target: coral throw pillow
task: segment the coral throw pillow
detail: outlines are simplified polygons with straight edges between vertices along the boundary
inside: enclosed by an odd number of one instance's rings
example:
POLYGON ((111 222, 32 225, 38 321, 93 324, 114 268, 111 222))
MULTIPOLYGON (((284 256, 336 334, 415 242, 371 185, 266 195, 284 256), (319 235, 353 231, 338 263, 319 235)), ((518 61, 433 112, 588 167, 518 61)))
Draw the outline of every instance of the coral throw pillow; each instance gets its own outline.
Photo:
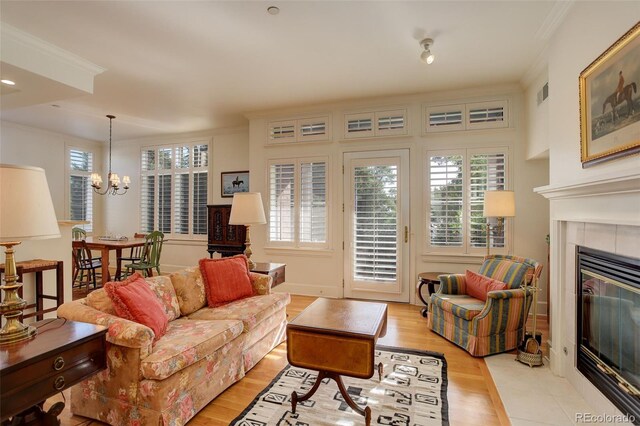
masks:
POLYGON ((152 329, 155 335, 156 341, 165 334, 168 324, 168 319, 160 302, 154 292, 140 274, 135 273, 122 282, 109 282, 104 285, 104 289, 112 300, 116 313, 119 317, 133 321, 144 325, 152 329))
POLYGON ((486 301, 488 291, 505 290, 509 288, 507 284, 503 282, 481 275, 471 271, 467 270, 465 274, 466 288, 467 294, 477 299, 486 301))
POLYGON ((246 256, 242 255, 235 256, 218 259, 200 259, 199 264, 204 283, 207 302, 209 307, 215 307, 223 305, 242 298, 253 296, 253 289, 250 279, 246 256))

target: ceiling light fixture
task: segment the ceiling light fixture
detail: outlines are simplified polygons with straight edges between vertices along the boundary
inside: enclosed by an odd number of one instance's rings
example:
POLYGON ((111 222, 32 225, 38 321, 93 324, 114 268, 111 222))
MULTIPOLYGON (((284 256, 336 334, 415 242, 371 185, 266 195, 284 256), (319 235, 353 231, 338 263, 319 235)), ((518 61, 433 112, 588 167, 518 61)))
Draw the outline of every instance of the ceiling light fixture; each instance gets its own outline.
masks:
POLYGON ((275 15, 279 14, 280 10, 278 7, 274 6, 271 6, 267 8, 267 12, 271 15, 275 15))
POLYGON ((92 173, 91 178, 92 183, 91 185, 96 193, 100 195, 104 195, 108 194, 113 195, 124 195, 129 188, 130 180, 129 176, 124 176, 122 180, 124 192, 119 192, 120 188, 120 179, 118 175, 112 172, 111 167, 112 143, 112 120, 116 117, 112 115, 105 116, 110 119, 109 148, 109 170, 107 178, 109 182, 109 186, 104 191, 100 192, 102 181, 101 176, 97 173, 92 173))
POLYGON ((434 61, 435 57, 430 51, 430 47, 433 46, 433 39, 429 38, 426 38, 422 40, 421 39, 420 44, 423 48, 424 49, 420 56, 421 61, 428 64, 432 64, 434 61))
POLYGON ((7 85, 14 86, 16 83, 14 81, 6 79, 2 79, 1 81, 0 79, 0 82, 7 85))

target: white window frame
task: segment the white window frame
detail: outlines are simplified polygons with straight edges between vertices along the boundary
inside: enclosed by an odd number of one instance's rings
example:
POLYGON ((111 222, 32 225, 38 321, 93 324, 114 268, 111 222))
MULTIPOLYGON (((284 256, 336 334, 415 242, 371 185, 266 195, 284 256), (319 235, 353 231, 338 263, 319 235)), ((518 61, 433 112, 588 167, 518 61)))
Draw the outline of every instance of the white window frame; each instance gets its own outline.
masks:
MULTIPOLYGON (((71 218, 71 189, 70 191, 71 176, 87 176, 90 183, 91 174, 95 172, 96 162, 96 151, 90 148, 68 145, 66 148, 66 154, 65 158, 66 166, 66 187, 65 192, 67 199, 65 208, 67 217, 71 218), (72 171, 70 155, 72 150, 85 152, 92 154, 92 163, 89 171, 72 171)), ((90 209, 91 215, 91 219, 88 224, 78 224, 76 226, 85 230, 89 235, 93 233, 95 229, 95 196, 89 182, 89 186, 87 189, 91 195, 91 204, 90 209)))
MULTIPOLYGON (((175 142, 167 144, 142 146, 140 150, 139 165, 141 186, 143 176, 155 176, 154 217, 154 230, 158 229, 159 220, 158 216, 159 210, 158 206, 159 200, 159 181, 158 177, 162 175, 171 175, 171 194, 170 217, 171 229, 171 233, 165 233, 165 239, 170 238, 176 240, 185 240, 206 241, 208 237, 207 233, 201 234, 193 234, 193 199, 194 181, 193 177, 196 172, 207 172, 207 178, 206 188, 207 192, 207 204, 210 193, 211 167, 212 161, 210 140, 204 140, 193 140, 181 142, 175 142), (189 183, 188 234, 174 233, 175 225, 175 206, 176 199, 175 194, 176 174, 189 173, 189 183), (193 166, 193 147, 206 144, 208 156, 206 166, 196 167, 193 166), (189 147, 190 151, 190 163, 188 168, 176 168, 176 148, 189 147), (171 165, 171 169, 159 169, 158 165, 159 159, 158 150, 171 148, 172 152, 171 165), (142 170, 142 158, 144 151, 155 150, 155 166, 153 170, 142 170)), ((141 187, 140 191, 139 202, 140 211, 138 219, 140 229, 143 230, 142 225, 142 197, 143 195, 141 187)))
MULTIPOLYGON (((425 201, 423 208, 424 213, 423 222, 424 226, 423 245, 425 254, 437 254, 460 255, 482 256, 486 254, 486 247, 472 247, 470 243, 470 193, 469 189, 470 175, 470 159, 473 155, 484 154, 505 154, 505 189, 509 191, 512 187, 512 181, 510 169, 511 159, 509 148, 505 146, 499 147, 477 148, 466 148, 447 150, 427 150, 424 155, 425 185, 424 197, 425 201), (455 247, 448 247, 432 246, 430 240, 430 214, 431 210, 430 161, 431 156, 450 156, 460 154, 463 158, 463 202, 462 211, 463 216, 462 225, 463 241, 461 246, 455 247)), ((504 231, 504 248, 491 247, 491 254, 510 254, 513 243, 513 230, 510 221, 505 220, 504 231)))
POLYGON ((319 115, 317 116, 306 117, 291 119, 271 121, 267 123, 267 145, 274 145, 311 142, 325 142, 330 141, 331 133, 330 115, 319 115), (307 135, 303 133, 302 128, 307 125, 320 124, 324 124, 324 133, 318 134, 311 134, 307 135), (273 135, 274 128, 281 128, 283 127, 290 127, 294 130, 290 136, 276 138, 273 135))
POLYGON ((309 250, 327 250, 330 246, 331 231, 330 224, 330 216, 331 212, 329 208, 330 202, 330 165, 329 157, 325 156, 320 156, 316 157, 303 157, 275 159, 268 160, 266 170, 266 183, 268 191, 267 200, 267 209, 266 214, 269 221, 271 210, 271 185, 270 176, 271 166, 283 164, 294 164, 294 180, 295 184, 294 193, 294 234, 293 241, 283 241, 271 240, 270 229, 270 224, 266 226, 268 248, 303 248, 309 250), (306 163, 319 163, 324 161, 325 165, 325 227, 326 233, 324 242, 300 242, 300 214, 301 209, 300 200, 301 196, 300 189, 301 178, 300 174, 301 164, 306 163))
POLYGON ((409 127, 407 108, 396 108, 394 109, 377 109, 366 112, 353 112, 344 114, 344 139, 353 139, 374 138, 392 136, 407 136, 409 127), (403 127, 395 129, 380 129, 380 120, 394 116, 402 116, 403 120, 403 127), (349 132, 349 122, 356 120, 371 120, 371 129, 362 131, 354 132, 349 132))
POLYGON ((472 102, 453 104, 441 104, 433 105, 427 104, 423 105, 422 122, 422 129, 423 135, 430 133, 439 133, 457 131, 467 131, 489 129, 509 128, 509 103, 508 99, 497 99, 478 102, 472 102), (503 120, 472 123, 470 119, 471 110, 478 109, 491 108, 496 107, 502 108, 503 112, 503 120), (453 112, 460 111, 462 115, 462 119, 461 123, 441 126, 430 126, 430 116, 432 113, 445 112, 453 112))

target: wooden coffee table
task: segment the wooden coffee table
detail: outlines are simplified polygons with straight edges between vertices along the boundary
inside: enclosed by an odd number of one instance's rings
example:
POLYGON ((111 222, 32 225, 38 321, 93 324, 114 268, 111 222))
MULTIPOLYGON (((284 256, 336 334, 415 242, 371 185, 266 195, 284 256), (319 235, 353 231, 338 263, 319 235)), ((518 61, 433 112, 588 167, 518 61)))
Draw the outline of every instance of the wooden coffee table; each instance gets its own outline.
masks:
MULTIPOLYGON (((387 304, 348 300, 319 298, 310 305, 287 325, 287 356, 290 364, 297 367, 317 370, 319 373, 313 386, 305 395, 300 396, 294 391, 291 396, 292 412, 295 413, 297 403, 309 399, 316 391, 324 378, 330 378, 335 381, 346 403, 355 411, 365 417, 366 425, 370 425, 371 415, 370 407, 361 408, 355 403, 347 392, 342 380, 341 375, 366 379, 371 378, 376 368, 374 364, 374 352, 377 338, 386 335, 387 319, 387 304)), ((379 379, 382 380, 382 362, 377 367, 379 379)))

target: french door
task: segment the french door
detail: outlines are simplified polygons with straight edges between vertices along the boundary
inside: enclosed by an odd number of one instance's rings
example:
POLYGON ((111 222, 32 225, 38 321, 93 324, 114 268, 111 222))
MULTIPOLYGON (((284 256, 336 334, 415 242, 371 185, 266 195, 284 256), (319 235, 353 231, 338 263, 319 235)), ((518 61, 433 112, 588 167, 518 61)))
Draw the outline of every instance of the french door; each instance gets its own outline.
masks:
POLYGON ((408 302, 410 293, 408 284, 409 246, 408 242, 409 228, 409 150, 391 150, 349 153, 344 153, 344 176, 345 282, 344 291, 345 297, 391 301, 408 302))

